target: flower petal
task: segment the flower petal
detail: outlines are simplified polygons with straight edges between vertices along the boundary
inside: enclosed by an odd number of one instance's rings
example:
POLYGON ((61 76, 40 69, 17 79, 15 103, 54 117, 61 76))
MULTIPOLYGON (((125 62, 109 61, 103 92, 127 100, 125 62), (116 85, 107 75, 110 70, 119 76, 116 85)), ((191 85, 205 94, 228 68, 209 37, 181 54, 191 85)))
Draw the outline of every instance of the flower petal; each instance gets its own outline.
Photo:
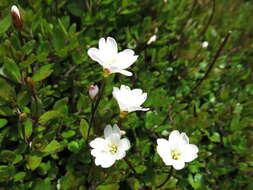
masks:
POLYGON ((110 37, 107 37, 107 48, 110 48, 110 51, 114 53, 115 55, 118 51, 118 49, 117 44, 114 38, 110 37))
POLYGON ((101 138, 98 138, 94 139, 94 140, 90 142, 90 146, 93 148, 97 149, 101 149, 101 147, 103 147, 106 143, 105 139, 101 138))
POLYGON ((116 66, 121 69, 125 69, 129 67, 137 60, 138 56, 134 56, 134 51, 130 49, 126 49, 123 51, 118 53, 117 56, 117 62, 115 63, 115 67, 116 66))
POLYGON ((119 150, 116 155, 116 159, 119 160, 125 157, 126 153, 126 151, 124 150, 119 150))
POLYGON ((104 130, 104 137, 107 138, 113 133, 113 130, 111 125, 106 125, 105 129, 104 130))
POLYGON ((184 140, 186 144, 189 144, 189 140, 188 136, 184 133, 181 133, 181 136, 183 140, 184 140))
POLYGON ((170 151, 170 145, 168 141, 169 140, 167 140, 163 138, 159 138, 158 140, 157 138, 157 151, 159 155, 162 159, 166 165, 172 165, 172 161, 170 151))
POLYGON ((102 59, 101 55, 98 49, 96 48, 92 48, 88 49, 88 54, 91 59, 97 62, 101 65, 104 65, 104 63, 102 59))
POLYGON ((115 163, 116 160, 114 156, 110 155, 111 154, 104 153, 104 154, 98 157, 96 157, 95 162, 95 163, 97 166, 100 165, 102 166, 100 167, 107 168, 111 166, 115 163))
POLYGON ((182 151, 183 151, 182 158, 184 162, 190 162, 197 158, 199 156, 197 155, 198 151, 199 151, 197 146, 192 144, 188 144, 188 145, 183 146, 182 151))
POLYGON ((179 160, 177 162, 176 160, 173 164, 173 166, 176 170, 180 170, 184 168, 185 164, 183 161, 179 160))
POLYGON ((111 135, 106 138, 106 140, 110 143, 112 143, 118 145, 120 144, 120 134, 112 133, 111 135))
POLYGON ((99 43, 99 50, 103 50, 106 49, 106 43, 105 38, 100 38, 99 43))
POLYGON ((119 149, 126 151, 127 150, 130 148, 130 141, 126 138, 124 138, 120 140, 119 149))
POLYGON ((113 127, 112 132, 118 134, 120 134, 120 129, 117 124, 114 124, 113 127))

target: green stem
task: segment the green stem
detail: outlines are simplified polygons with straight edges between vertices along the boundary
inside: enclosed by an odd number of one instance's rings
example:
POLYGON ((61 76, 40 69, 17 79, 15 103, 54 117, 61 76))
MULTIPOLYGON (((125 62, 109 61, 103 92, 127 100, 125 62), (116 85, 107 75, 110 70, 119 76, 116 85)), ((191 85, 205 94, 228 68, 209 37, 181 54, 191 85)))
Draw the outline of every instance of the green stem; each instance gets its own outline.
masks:
POLYGON ((127 163, 129 167, 132 171, 136 179, 137 179, 142 182, 144 186, 146 186, 145 181, 142 180, 139 176, 137 172, 133 166, 133 165, 130 160, 126 157, 124 159, 126 163, 127 163))
POLYGON ((213 19, 215 11, 216 3, 216 1, 214 0, 212 0, 213 3, 211 16, 210 16, 208 21, 204 29, 200 32, 200 36, 203 36, 206 32, 208 28, 211 23, 211 22, 213 19))
POLYGON ((104 93, 104 91, 106 84, 106 79, 105 77, 102 81, 102 82, 98 95, 97 100, 94 102, 92 102, 91 109, 91 115, 89 123, 89 127, 87 137, 87 141, 88 143, 88 139, 90 134, 91 127, 95 124, 95 117, 97 109, 104 93))
POLYGON ((232 32, 230 31, 229 31, 226 36, 222 43, 221 44, 213 59, 204 76, 205 77, 202 77, 200 81, 192 88, 191 92, 193 91, 201 85, 203 81, 207 78, 212 69, 220 55, 228 40, 232 32))
POLYGON ((169 174, 165 180, 164 181, 164 182, 157 186, 156 187, 157 189, 163 187, 168 181, 171 177, 173 172, 173 167, 171 166, 169 173, 169 174))

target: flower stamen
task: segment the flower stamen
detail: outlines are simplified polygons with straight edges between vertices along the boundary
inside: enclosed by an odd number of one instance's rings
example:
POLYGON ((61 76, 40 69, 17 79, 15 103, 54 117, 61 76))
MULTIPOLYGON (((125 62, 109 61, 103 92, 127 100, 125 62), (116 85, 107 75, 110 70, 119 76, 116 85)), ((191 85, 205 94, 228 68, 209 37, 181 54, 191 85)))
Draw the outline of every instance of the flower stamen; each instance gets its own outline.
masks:
POLYGON ((171 153, 172 159, 177 160, 179 160, 181 156, 181 153, 176 150, 172 150, 171 153))
POLYGON ((118 150, 118 146, 116 144, 110 143, 108 145, 109 149, 109 151, 112 155, 116 154, 118 150))

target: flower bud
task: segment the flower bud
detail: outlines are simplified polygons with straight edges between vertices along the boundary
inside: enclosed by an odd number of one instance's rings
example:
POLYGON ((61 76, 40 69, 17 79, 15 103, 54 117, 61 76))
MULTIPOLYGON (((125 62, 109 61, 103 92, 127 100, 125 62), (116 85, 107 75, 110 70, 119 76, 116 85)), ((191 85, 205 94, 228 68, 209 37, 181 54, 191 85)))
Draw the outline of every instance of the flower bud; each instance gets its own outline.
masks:
POLYGON ((17 6, 13 5, 11 8, 11 12, 12 18, 14 25, 15 26, 17 30, 21 30, 23 29, 23 25, 20 14, 19 9, 18 10, 17 6))
POLYGON ((19 120, 22 122, 24 122, 28 117, 27 113, 24 112, 19 115, 19 120))
POLYGON ((209 44, 207 43, 209 42, 205 41, 202 43, 202 48, 207 48, 209 44))
POLYGON ((96 97, 99 91, 99 89, 97 85, 91 85, 88 90, 89 91, 89 95, 92 100, 94 100, 96 97))
POLYGON ((147 45, 149 45, 157 40, 157 35, 153 35, 153 37, 152 35, 147 43, 147 45))
POLYGON ((35 88, 35 85, 33 79, 31 77, 27 77, 26 79, 26 83, 33 89, 35 88))

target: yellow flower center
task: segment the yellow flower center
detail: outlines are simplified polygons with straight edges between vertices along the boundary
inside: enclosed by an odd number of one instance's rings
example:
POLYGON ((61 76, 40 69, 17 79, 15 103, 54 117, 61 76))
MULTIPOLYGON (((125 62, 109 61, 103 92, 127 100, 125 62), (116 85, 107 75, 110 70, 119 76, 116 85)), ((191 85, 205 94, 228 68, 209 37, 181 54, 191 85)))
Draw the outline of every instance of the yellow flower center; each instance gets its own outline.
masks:
POLYGON ((110 143, 108 144, 109 150, 109 152, 114 155, 115 154, 116 154, 118 150, 118 146, 116 144, 110 143))
POLYGON ((177 160, 179 160, 181 156, 181 153, 180 152, 176 150, 172 150, 171 153, 172 159, 177 160))
POLYGON ((116 58, 114 58, 110 60, 108 64, 111 65, 115 63, 117 61, 116 58))

